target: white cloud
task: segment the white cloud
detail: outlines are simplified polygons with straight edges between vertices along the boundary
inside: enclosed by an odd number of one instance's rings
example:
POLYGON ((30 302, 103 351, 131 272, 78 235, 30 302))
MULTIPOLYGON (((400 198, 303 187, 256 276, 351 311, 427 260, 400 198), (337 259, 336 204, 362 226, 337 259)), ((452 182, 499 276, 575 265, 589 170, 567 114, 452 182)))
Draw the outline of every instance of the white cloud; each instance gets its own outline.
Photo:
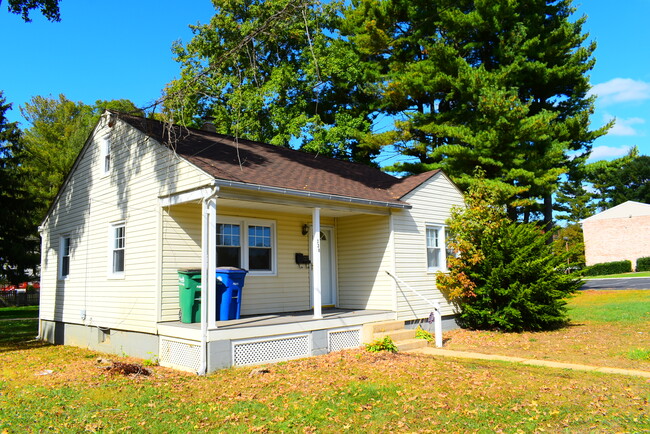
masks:
MULTIPOLYGON (((637 131, 633 126, 639 124, 644 124, 646 120, 636 117, 625 119, 617 118, 612 128, 608 131, 608 135, 621 136, 636 136, 640 134, 637 131)), ((606 115, 606 122, 611 121, 611 116, 608 120, 606 115)))
POLYGON ((589 158, 590 161, 607 160, 622 157, 628 154, 628 153, 631 148, 630 146, 615 147, 603 146, 593 147, 591 154, 589 158))
POLYGON ((642 81, 625 78, 614 78, 612 80, 594 85, 589 92, 589 95, 597 95, 599 104, 607 105, 625 102, 636 101, 640 101, 650 99, 650 83, 642 81))

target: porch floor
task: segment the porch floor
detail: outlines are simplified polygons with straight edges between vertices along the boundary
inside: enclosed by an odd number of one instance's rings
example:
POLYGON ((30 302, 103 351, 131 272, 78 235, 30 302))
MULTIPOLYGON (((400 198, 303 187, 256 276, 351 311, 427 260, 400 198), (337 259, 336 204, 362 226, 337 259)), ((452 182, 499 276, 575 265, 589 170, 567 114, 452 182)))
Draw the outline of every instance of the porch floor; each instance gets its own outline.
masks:
MULTIPOLYGON (((313 310, 253 315, 244 316, 237 320, 217 321, 216 328, 209 328, 210 336, 209 340, 217 339, 217 336, 239 338, 277 334, 284 332, 314 330, 325 328, 351 326, 380 321, 394 319, 395 312, 383 310, 324 308, 322 312, 322 319, 313 319, 313 310)), ((201 323, 182 323, 178 321, 167 321, 158 323, 159 333, 164 335, 181 337, 200 336, 201 323)))
MULTIPOLYGON (((253 315, 242 316, 240 319, 223 321, 217 321, 217 329, 227 329, 253 327, 269 326, 289 324, 300 322, 320 321, 331 319, 356 318, 361 316, 391 313, 390 311, 380 310, 359 310, 335 308, 323 308, 322 313, 322 319, 313 319, 313 310, 253 315)), ((193 329, 201 329, 201 323, 183 323, 179 321, 166 321, 158 324, 193 329)))

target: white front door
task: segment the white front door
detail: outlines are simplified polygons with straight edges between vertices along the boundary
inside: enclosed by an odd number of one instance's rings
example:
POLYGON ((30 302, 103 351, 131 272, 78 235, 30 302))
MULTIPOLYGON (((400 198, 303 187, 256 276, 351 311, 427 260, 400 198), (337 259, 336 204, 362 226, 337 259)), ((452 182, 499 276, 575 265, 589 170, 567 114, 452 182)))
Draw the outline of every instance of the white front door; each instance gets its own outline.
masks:
POLYGON ((321 288, 322 306, 336 306, 336 284, 334 263, 333 236, 333 232, 331 228, 325 228, 321 227, 320 243, 321 253, 321 288))

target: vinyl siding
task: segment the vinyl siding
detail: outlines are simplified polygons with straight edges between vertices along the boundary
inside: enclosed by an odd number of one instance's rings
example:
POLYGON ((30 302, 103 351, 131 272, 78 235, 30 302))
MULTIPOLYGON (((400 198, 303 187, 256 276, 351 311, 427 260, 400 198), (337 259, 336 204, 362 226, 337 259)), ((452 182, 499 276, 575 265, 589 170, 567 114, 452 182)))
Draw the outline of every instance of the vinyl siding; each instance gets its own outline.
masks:
POLYGON ((202 203, 187 203, 164 208, 162 218, 162 284, 161 321, 177 321, 179 316, 178 269, 194 268, 200 269, 202 264, 202 249, 201 245, 202 227, 202 203))
POLYGON ((158 316, 160 259, 159 250, 161 209, 158 200, 160 196, 205 185, 211 178, 144 135, 119 121, 111 129, 102 120, 89 139, 64 187, 44 224, 43 237, 44 250, 42 263, 41 319, 136 331, 155 331, 158 316), (125 269, 123 278, 111 278, 109 271, 111 253, 109 249, 111 223, 124 221, 126 230, 125 269), (70 275, 64 280, 58 280, 58 259, 59 237, 67 233, 71 239, 70 275), (103 162, 99 139, 105 136, 111 141, 111 170, 107 176, 102 173, 103 162))
POLYGON ((390 245, 390 221, 388 216, 358 215, 359 216, 342 217, 337 219, 337 244, 339 303, 339 307, 355 309, 377 309, 394 310, 393 286, 390 277, 384 272, 392 270, 392 249, 390 245))
MULTIPOLYGON (((310 284, 310 267, 299 267, 295 262, 295 252, 309 254, 309 237, 301 234, 303 224, 311 224, 311 214, 302 215, 221 207, 217 203, 217 220, 222 216, 235 217, 245 219, 262 219, 274 221, 276 226, 277 272, 276 276, 261 276, 247 275, 242 295, 242 315, 307 310, 311 308, 310 284)), ((333 219, 321 218, 321 225, 333 225, 333 219)))
MULTIPOLYGON (((310 285, 310 268, 300 267, 295 263, 295 252, 309 254, 309 237, 301 234, 302 225, 311 223, 311 215, 291 214, 220 206, 217 198, 217 220, 224 218, 246 221, 260 219, 274 222, 275 226, 277 257, 277 274, 272 276, 247 275, 242 293, 242 315, 285 312, 307 310, 311 308, 310 285)), ((177 269, 182 268, 201 268, 201 204, 184 204, 170 207, 163 217, 163 280, 162 321, 178 320, 178 302, 177 269)), ((332 225, 335 221, 330 218, 321 218, 321 225, 332 225)))
MULTIPOLYGON (((451 207, 455 205, 459 206, 463 204, 461 192, 442 174, 438 173, 403 199, 411 205, 413 209, 395 212, 393 216, 393 222, 395 253, 395 274, 406 283, 425 297, 431 300, 437 300, 441 305, 443 314, 452 314, 453 310, 451 306, 437 289, 435 283, 435 273, 427 273, 427 264, 425 230, 427 224, 443 226, 450 215, 451 207)), ((406 320, 426 318, 432 310, 430 306, 406 288, 397 285, 398 318, 406 320)))

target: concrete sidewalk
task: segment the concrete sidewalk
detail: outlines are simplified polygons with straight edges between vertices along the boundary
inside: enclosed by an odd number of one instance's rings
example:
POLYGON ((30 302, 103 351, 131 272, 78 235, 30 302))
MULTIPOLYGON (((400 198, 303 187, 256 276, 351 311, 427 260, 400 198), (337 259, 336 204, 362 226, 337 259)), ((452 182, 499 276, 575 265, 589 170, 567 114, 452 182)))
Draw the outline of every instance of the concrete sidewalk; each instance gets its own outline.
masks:
POLYGON ((597 372, 609 374, 615 374, 650 378, 650 371, 645 371, 615 368, 593 366, 560 362, 530 359, 498 355, 494 355, 471 352, 457 351, 438 348, 426 347, 409 351, 411 352, 428 355, 457 358, 504 361, 508 362, 519 363, 524 365, 539 366, 554 368, 575 370, 582 371, 597 372))

